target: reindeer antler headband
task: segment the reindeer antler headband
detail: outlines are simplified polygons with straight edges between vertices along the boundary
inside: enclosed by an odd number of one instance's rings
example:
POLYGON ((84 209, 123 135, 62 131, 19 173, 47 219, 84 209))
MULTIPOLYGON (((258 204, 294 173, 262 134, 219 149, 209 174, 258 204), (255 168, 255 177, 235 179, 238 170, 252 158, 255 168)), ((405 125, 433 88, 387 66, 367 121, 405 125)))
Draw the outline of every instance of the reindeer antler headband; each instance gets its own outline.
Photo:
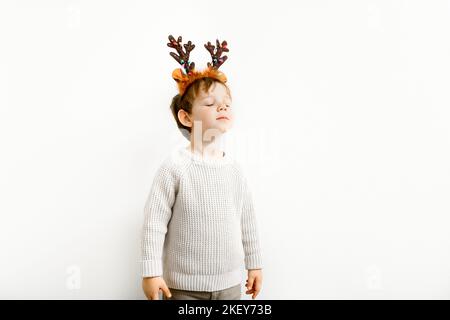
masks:
POLYGON ((183 95, 188 86, 196 80, 201 78, 208 77, 216 79, 224 83, 228 80, 224 73, 217 69, 229 58, 226 56, 221 57, 223 52, 229 52, 226 41, 224 41, 220 44, 218 38, 216 41, 216 47, 209 42, 203 46, 205 47, 211 55, 212 59, 212 65, 209 61, 207 64, 207 68, 201 71, 195 71, 195 63, 189 60, 190 53, 196 46, 189 41, 188 43, 183 45, 185 50, 184 52, 181 44, 182 38, 180 35, 177 40, 171 35, 168 36, 170 42, 166 46, 176 49, 178 55, 174 52, 170 52, 170 55, 183 67, 173 70, 172 77, 177 83, 180 95, 183 95))

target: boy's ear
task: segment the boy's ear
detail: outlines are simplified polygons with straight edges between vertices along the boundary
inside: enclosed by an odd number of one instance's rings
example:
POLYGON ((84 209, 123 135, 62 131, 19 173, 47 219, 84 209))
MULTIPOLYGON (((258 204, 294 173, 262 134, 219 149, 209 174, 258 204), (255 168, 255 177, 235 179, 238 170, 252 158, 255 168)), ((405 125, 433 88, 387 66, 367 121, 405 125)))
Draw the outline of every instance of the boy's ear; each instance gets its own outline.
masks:
POLYGON ((190 116, 185 110, 181 109, 178 112, 178 118, 181 123, 185 126, 188 127, 192 127, 192 121, 190 116))

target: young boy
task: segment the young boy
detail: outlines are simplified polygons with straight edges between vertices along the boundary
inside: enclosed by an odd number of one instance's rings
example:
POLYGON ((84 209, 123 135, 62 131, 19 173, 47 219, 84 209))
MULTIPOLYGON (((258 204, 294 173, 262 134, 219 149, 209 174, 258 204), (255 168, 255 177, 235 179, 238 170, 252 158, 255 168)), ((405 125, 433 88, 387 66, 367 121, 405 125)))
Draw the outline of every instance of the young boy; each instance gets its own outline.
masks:
POLYGON ((163 161, 157 172, 144 208, 145 218, 142 237, 142 255, 143 289, 148 299, 159 299, 160 289, 165 299, 241 299, 241 268, 244 261, 248 274, 246 286, 253 299, 260 293, 262 281, 262 260, 258 235, 256 218, 249 186, 240 165, 216 145, 216 140, 233 126, 234 116, 231 107, 231 96, 224 74, 217 70, 227 57, 219 57, 223 51, 228 51, 225 40, 221 45, 217 39, 217 52, 209 42, 205 46, 212 55, 213 64, 201 72, 196 72, 189 60, 189 52, 195 47, 190 41, 184 45, 186 52, 181 49, 181 36, 177 41, 170 35, 168 46, 176 49, 180 56, 172 55, 185 68, 173 70, 173 77, 177 82, 180 93, 173 98, 171 108, 178 127, 190 141, 189 146, 177 149, 163 161))

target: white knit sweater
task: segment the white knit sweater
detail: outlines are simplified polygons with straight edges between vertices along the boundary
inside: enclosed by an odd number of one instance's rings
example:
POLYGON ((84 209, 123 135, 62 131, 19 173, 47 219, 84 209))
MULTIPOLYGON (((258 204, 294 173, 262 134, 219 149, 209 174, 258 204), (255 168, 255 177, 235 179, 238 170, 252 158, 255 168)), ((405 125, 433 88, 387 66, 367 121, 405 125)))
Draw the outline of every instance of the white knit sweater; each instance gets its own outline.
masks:
POLYGON ((176 149, 162 162, 155 175, 144 209, 145 219, 142 232, 142 277, 162 276, 169 288, 197 291, 217 291, 239 284, 242 280, 242 263, 246 269, 262 269, 262 260, 259 242, 257 225, 252 198, 247 181, 239 164, 225 153, 224 157, 219 159, 206 158, 191 152, 189 148, 182 147, 176 149))

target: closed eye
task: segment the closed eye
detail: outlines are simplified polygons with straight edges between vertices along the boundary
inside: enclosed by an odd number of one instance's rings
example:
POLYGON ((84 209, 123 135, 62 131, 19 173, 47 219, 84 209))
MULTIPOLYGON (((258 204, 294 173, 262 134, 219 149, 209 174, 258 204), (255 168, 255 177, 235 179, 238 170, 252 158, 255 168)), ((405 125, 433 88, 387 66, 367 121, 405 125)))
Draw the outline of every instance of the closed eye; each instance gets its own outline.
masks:
MULTIPOLYGON (((209 105, 205 105, 208 106, 212 106, 215 104, 207 104, 209 105)), ((226 105, 228 109, 229 107, 230 109, 231 105, 226 105)))

